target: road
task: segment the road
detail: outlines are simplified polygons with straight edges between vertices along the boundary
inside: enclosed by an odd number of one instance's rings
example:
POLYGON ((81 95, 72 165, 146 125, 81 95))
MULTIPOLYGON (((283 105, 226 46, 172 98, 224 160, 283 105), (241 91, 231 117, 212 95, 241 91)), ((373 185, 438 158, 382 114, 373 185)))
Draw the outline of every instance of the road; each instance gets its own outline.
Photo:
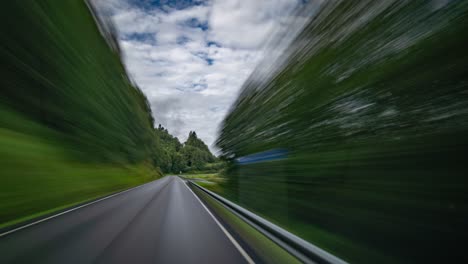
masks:
POLYGON ((0 264, 13 263, 122 263, 248 263, 248 256, 243 255, 242 249, 233 241, 180 178, 173 176, 169 176, 105 200, 84 207, 12 233, 0 238, 0 264))

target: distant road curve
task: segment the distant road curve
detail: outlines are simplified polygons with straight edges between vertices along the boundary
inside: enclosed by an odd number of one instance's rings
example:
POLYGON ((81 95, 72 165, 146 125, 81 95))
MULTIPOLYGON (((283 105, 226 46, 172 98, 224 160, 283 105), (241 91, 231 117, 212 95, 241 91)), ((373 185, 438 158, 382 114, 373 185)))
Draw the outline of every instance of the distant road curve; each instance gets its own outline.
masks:
POLYGON ((0 238, 0 264, 14 263, 141 263, 254 263, 251 259, 218 222, 179 177, 169 176, 135 189, 73 211, 9 234, 0 238))

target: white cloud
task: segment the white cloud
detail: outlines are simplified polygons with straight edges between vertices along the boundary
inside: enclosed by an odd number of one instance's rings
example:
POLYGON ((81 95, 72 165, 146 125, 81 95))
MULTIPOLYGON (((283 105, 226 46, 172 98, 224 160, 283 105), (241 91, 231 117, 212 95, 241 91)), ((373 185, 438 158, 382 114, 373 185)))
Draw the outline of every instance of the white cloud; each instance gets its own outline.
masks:
POLYGON ((95 2, 103 15, 111 16, 119 32, 120 41, 128 70, 150 101, 156 122, 161 124, 182 141, 186 139, 190 130, 194 130, 211 147, 217 136, 217 128, 235 99, 243 83, 255 67, 262 54, 262 46, 272 33, 286 29, 286 20, 290 12, 301 0, 232 0, 208 1, 204 4, 187 7, 181 10, 168 7, 139 8, 123 0, 96 0, 95 2))
POLYGON ((221 0, 213 2, 212 11, 209 19, 210 25, 213 29, 210 33, 210 38, 227 46, 233 48, 257 49, 275 32, 284 26, 284 19, 288 17, 290 13, 300 2, 296 0, 257 0, 253 1, 243 0, 221 0))

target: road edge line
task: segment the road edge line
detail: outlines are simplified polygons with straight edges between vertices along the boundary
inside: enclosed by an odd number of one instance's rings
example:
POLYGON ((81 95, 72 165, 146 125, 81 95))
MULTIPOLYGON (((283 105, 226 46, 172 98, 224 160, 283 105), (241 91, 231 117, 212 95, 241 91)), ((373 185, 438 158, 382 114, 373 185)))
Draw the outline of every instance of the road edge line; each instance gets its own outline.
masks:
MULTIPOLYGON (((191 192, 213 219, 223 232, 228 238, 240 253, 246 260, 249 264, 255 264, 255 263, 252 259, 245 251, 240 245, 224 227, 205 205, 200 199, 190 188, 184 181, 183 183, 190 192, 191 192)), ((183 181, 182 179, 178 178, 179 180, 183 181)))
POLYGON ((35 225, 57 217, 62 215, 82 208, 91 205, 108 199, 127 192, 131 191, 149 184, 161 179, 165 178, 163 177, 164 178, 157 179, 138 186, 133 187, 129 189, 120 191, 103 197, 85 204, 80 205, 53 215, 40 219, 31 223, 26 224, 22 226, 17 227, 0 234, 0 238, 4 237, 10 234, 21 230, 35 225))

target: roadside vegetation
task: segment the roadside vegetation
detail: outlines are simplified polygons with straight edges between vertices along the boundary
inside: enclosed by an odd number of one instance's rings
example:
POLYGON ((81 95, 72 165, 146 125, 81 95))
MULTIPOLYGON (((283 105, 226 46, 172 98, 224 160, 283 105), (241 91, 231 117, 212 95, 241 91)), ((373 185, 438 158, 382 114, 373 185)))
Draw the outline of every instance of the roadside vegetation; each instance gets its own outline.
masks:
MULTIPOLYGON (((223 219, 223 223, 227 225, 235 232, 236 236, 240 237, 244 243, 247 243, 250 249, 254 252, 257 257, 261 259, 263 263, 276 263, 281 264, 285 263, 292 264, 301 263, 300 261, 291 255, 277 244, 261 233, 249 224, 227 209, 221 204, 205 193, 197 188, 193 188, 193 191, 206 203, 209 208, 215 212, 217 216, 223 219)), ((202 185, 199 181, 197 184, 202 185)))
POLYGON ((285 50, 277 57, 267 56, 245 83, 242 92, 224 121, 217 145, 230 163, 225 182, 221 186, 223 196, 286 228, 301 237, 352 263, 444 263, 466 258, 460 245, 467 240, 466 221, 468 217, 468 173, 465 159, 468 155, 468 1, 343 1, 311 2, 299 17, 314 15, 285 50))
POLYGON ((213 191, 217 192, 221 194, 223 190, 220 186, 220 184, 224 183, 226 180, 223 175, 222 173, 208 173, 210 174, 202 173, 197 173, 195 174, 185 174, 181 175, 182 177, 190 180, 197 183, 197 184, 210 190, 213 191))
POLYGON ((202 140, 198 138, 195 131, 190 131, 187 140, 182 144, 177 137, 172 136, 167 129, 160 125, 159 125, 155 132, 161 144, 162 149, 157 162, 165 173, 177 174, 186 173, 192 173, 190 174, 201 173, 217 172, 225 167, 225 163, 221 161, 211 153, 207 145, 202 140))
POLYGON ((216 163, 217 159, 209 151, 207 146, 192 131, 186 143, 182 144, 161 127, 155 129, 154 119, 146 97, 128 75, 122 61, 122 55, 112 23, 100 19, 89 2, 81 0, 60 1, 50 0, 38 1, 5 1, 0 12, 0 87, 0 228, 33 218, 68 206, 131 187, 162 177, 164 173, 205 169, 216 163))

